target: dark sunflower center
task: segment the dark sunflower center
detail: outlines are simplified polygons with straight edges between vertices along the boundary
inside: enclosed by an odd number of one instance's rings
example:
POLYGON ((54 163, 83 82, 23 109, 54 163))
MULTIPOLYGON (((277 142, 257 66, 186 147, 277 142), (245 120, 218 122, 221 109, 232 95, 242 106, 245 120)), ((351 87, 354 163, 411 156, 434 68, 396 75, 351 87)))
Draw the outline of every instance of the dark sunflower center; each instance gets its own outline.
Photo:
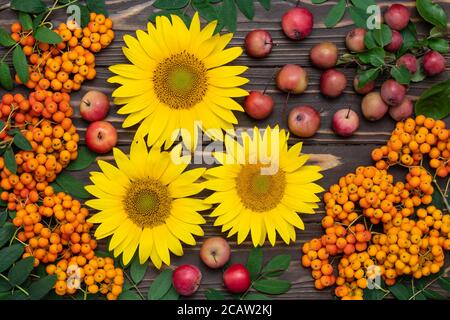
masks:
POLYGON ((154 90, 159 100, 174 109, 188 109, 194 106, 204 98, 207 88, 206 68, 203 62, 198 59, 195 55, 183 51, 183 52, 170 56, 159 63, 154 72, 153 76, 154 90))
POLYGON ((171 208, 171 199, 168 193, 167 187, 161 184, 159 181, 151 179, 141 179, 133 182, 128 189, 125 197, 123 203, 126 212, 129 218, 137 225, 141 227, 155 227, 164 223, 167 217, 169 217, 171 208))
POLYGON ((286 183, 285 175, 283 171, 279 170, 274 175, 265 175, 261 173, 262 165, 258 164, 248 164, 243 166, 239 174, 236 179, 237 183, 237 191, 244 206, 253 211, 262 212, 270 210, 276 207, 280 202, 284 194, 286 183))

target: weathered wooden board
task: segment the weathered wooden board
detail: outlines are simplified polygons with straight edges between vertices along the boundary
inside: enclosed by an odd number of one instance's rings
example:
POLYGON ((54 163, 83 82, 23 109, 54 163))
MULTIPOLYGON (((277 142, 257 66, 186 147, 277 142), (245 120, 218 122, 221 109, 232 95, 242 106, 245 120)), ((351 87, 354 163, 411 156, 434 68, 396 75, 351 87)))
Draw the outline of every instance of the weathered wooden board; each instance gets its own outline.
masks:
MULTIPOLYGON (((331 41, 337 44, 342 53, 345 49, 344 42, 345 34, 352 28, 350 19, 347 15, 335 28, 326 29, 323 22, 327 12, 337 1, 329 1, 322 5, 313 6, 310 1, 302 1, 302 5, 307 6, 315 15, 315 27, 311 37, 301 42, 292 42, 284 36, 280 28, 280 20, 283 13, 298 1, 273 1, 271 10, 267 12, 258 3, 254 21, 247 21, 240 13, 238 27, 231 45, 242 45, 246 33, 252 29, 263 28, 271 32, 276 44, 271 55, 263 60, 255 60, 243 55, 233 63, 237 65, 247 65, 251 67, 245 75, 251 80, 245 89, 252 90, 257 89, 261 90, 268 84, 268 92, 273 95, 276 105, 273 115, 267 120, 256 123, 244 114, 237 114, 240 128, 262 127, 278 124, 282 129, 287 127, 286 119, 282 119, 281 112, 287 96, 276 89, 271 78, 275 70, 288 63, 298 64, 306 68, 310 76, 310 83, 307 92, 300 96, 291 96, 288 105, 288 110, 299 104, 310 104, 322 112, 322 128, 314 138, 304 140, 304 152, 312 154, 314 161, 319 161, 325 167, 324 178, 319 182, 325 187, 336 182, 341 175, 354 170, 357 166, 371 163, 370 152, 376 146, 385 142, 394 126, 394 122, 387 117, 373 124, 362 119, 361 128, 351 139, 342 139, 335 136, 330 129, 332 115, 336 110, 347 106, 360 113, 360 103, 361 97, 354 93, 351 84, 355 70, 353 66, 339 67, 347 76, 349 81, 345 94, 337 99, 327 99, 320 95, 319 90, 320 71, 311 66, 308 56, 310 48, 315 44, 324 41, 331 41)), ((81 92, 72 94, 73 106, 78 106, 81 96, 87 91, 95 88, 111 94, 113 87, 105 81, 111 75, 107 69, 110 65, 127 62, 120 51, 123 45, 122 36, 127 33, 132 34, 137 29, 146 27, 147 18, 152 12, 151 1, 143 0, 106 0, 107 5, 115 26, 117 38, 110 47, 99 54, 97 60, 97 78, 93 81, 85 83, 81 92)), ((330 290, 320 291, 315 290, 310 275, 310 271, 302 268, 299 262, 301 244, 322 233, 320 222, 324 212, 322 206, 317 215, 303 216, 307 230, 297 232, 297 242, 289 247, 277 241, 277 247, 264 246, 264 255, 266 260, 280 253, 292 254, 292 262, 285 278, 293 282, 293 288, 280 298, 287 299, 329 299, 334 298, 330 290)), ((200 244, 208 237, 220 234, 220 229, 212 226, 212 218, 206 218, 205 237, 199 238, 198 246, 185 248, 185 256, 173 259, 173 266, 184 263, 192 263, 201 266, 204 276, 201 288, 193 298, 203 299, 206 288, 222 288, 220 271, 213 271, 203 267, 198 255, 200 244)), ((122 129, 121 124, 124 118, 116 114, 113 109, 108 118, 119 130, 119 145, 126 153, 136 128, 122 129)), ((252 244, 248 241, 237 247, 235 236, 229 240, 233 249, 232 262, 245 262, 252 244)), ((449 66, 445 75, 428 79, 421 83, 413 85, 407 93, 414 99, 418 98, 423 90, 448 77, 449 66)), ((10 10, 0 11, 0 26, 4 27, 17 19, 10 10)), ((140 287, 145 294, 157 272, 151 267, 140 287)), ((413 20, 418 22, 419 34, 425 34, 430 27, 419 21, 417 12, 413 9, 413 20)), ((77 174, 77 178, 88 184, 88 172, 97 169, 95 164, 86 170, 77 174)), ((87 125, 80 117, 76 109, 75 120, 82 137, 87 125)), ((450 15, 450 0, 438 1, 450 15)), ((415 1, 395 1, 401 2, 410 7, 414 7, 415 1)), ((393 1, 376 1, 384 7, 393 1)), ((292 136, 289 143, 294 143, 300 140, 292 136)), ((108 155, 100 158, 112 161, 112 156, 108 155)), ((9 1, 0 0, 0 7, 9 1)), ((55 20, 63 20, 62 16, 55 16, 55 20)), ((4 92, 0 88, 0 96, 4 92)))

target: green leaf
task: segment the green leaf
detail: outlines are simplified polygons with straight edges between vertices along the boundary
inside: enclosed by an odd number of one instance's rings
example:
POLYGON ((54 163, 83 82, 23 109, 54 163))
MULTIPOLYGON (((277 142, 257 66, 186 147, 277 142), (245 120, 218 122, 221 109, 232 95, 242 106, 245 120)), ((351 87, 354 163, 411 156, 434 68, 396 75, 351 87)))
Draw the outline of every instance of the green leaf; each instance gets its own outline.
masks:
POLYGON ((34 37, 39 41, 44 43, 53 44, 57 44, 62 42, 63 40, 60 35, 59 35, 52 30, 44 26, 42 26, 38 28, 34 34, 34 37))
POLYGON ((446 300, 448 299, 441 294, 435 291, 434 291, 427 289, 422 291, 425 296, 430 299, 435 300, 446 300))
POLYGON ((312 2, 311 0, 312 4, 321 4, 327 1, 328 0, 312 0, 312 2))
POLYGON ((428 89, 422 94, 418 100, 415 105, 415 111, 416 115, 422 114, 428 117, 431 117, 435 119, 440 119, 444 118, 450 114, 450 100, 448 97, 450 94, 450 79, 445 81, 437 84, 428 89))
POLYGON ((381 300, 383 299, 385 294, 382 290, 376 289, 370 289, 366 288, 364 291, 364 299, 367 300, 381 300))
POLYGON ((367 20, 369 16, 366 12, 366 11, 360 8, 351 6, 351 7, 348 8, 350 16, 352 19, 355 25, 360 28, 367 28, 367 20))
POLYGON ((177 300, 179 299, 179 295, 173 286, 171 286, 167 292, 159 299, 162 300, 177 300))
POLYGON ((373 34, 373 36, 376 42, 380 47, 384 47, 390 43, 392 39, 392 30, 385 24, 381 24, 380 29, 376 29, 372 30, 373 34))
POLYGON ((142 280, 144 277, 148 267, 148 263, 140 264, 139 257, 140 256, 136 255, 131 264, 130 269, 130 273, 131 277, 134 282, 134 283, 139 284, 142 280))
POLYGON ((380 69, 376 68, 378 69, 370 69, 363 71, 359 74, 359 80, 358 87, 361 88, 365 86, 368 83, 377 79, 380 73, 380 69))
POLYGON ((47 7, 43 1, 39 0, 11 0, 11 9, 27 13, 39 14, 47 10, 47 7))
POLYGON ((14 174, 17 172, 17 164, 15 158, 14 153, 11 147, 7 147, 9 148, 6 148, 4 155, 3 154, 6 168, 14 174))
POLYGON ((372 5, 376 5, 375 1, 371 0, 351 0, 352 4, 356 7, 365 11, 368 7, 372 5))
POLYGON ((403 43, 401 48, 399 52, 399 56, 403 55, 405 53, 412 48, 417 44, 417 33, 415 25, 413 22, 410 22, 406 28, 400 31, 401 34, 403 39, 403 43))
POLYGON ((24 293, 22 291, 16 290, 15 291, 7 292, 0 294, 0 300, 27 300, 28 296, 24 293))
POLYGON ((14 86, 10 70, 8 64, 2 61, 0 61, 0 85, 7 90, 12 90, 14 86))
POLYGON ((14 219, 16 216, 16 211, 14 210, 11 211, 10 210, 8 214, 11 219, 14 219))
POLYGON ((380 67, 384 65, 385 53, 384 49, 380 48, 373 48, 366 52, 361 53, 357 54, 357 57, 365 64, 370 64, 376 67, 380 67))
POLYGON ((438 281, 438 285, 439 283, 440 287, 449 292, 450 292, 450 278, 441 278, 438 281))
POLYGON ((139 295, 139 294, 134 291, 130 290, 122 292, 118 298, 118 300, 142 300, 142 299, 139 295))
POLYGON ((439 38, 428 39, 428 44, 430 48, 441 53, 446 54, 449 50, 449 44, 446 39, 439 38))
POLYGON ((0 28, 0 45, 7 47, 10 47, 16 44, 16 42, 12 39, 10 35, 4 28, 0 28))
POLYGON ((0 229, 0 248, 8 242, 12 237, 13 236, 16 229, 16 228, 12 223, 8 222, 7 221, 0 229))
POLYGON ((87 168, 93 163, 95 162, 97 155, 97 154, 91 151, 85 146, 80 146, 78 149, 78 154, 77 159, 71 162, 70 163, 66 168, 66 170, 73 171, 78 171, 83 170, 87 168))
POLYGON ((156 277, 151 286, 148 293, 148 299, 151 300, 160 300, 168 291, 172 285, 172 277, 173 271, 170 269, 165 269, 156 277))
MULTIPOLYGON (((5 292, 10 290, 12 287, 10 283, 10 282, 5 279, 1 277, 0 278, 0 295, 5 292)), ((0 299, 1 301, 1 297, 0 299)))
POLYGON ((205 295, 206 299, 209 300, 225 300, 226 297, 225 297, 224 293, 221 292, 215 289, 211 288, 210 288, 206 290, 205 295))
POLYGON ((18 76, 22 83, 27 83, 29 79, 29 76, 28 65, 26 57, 21 46, 16 46, 14 50, 13 51, 13 57, 12 55, 13 63, 14 67, 18 76))
POLYGON ((156 0, 153 4, 153 6, 159 9, 179 9, 183 8, 187 6, 189 2, 189 0, 156 0))
POLYGON ((268 280, 266 279, 262 279, 253 283, 253 288, 260 292, 268 294, 272 294, 276 295, 286 293, 291 288, 291 284, 288 281, 284 280, 278 280, 272 279, 268 280))
POLYGON ((188 14, 182 12, 181 10, 176 9, 174 10, 162 10, 151 14, 148 19, 153 22, 155 22, 157 16, 165 16, 170 19, 171 15, 176 15, 180 17, 186 25, 189 25, 190 23, 191 18, 190 17, 188 14))
POLYGON ((442 29, 447 29, 447 23, 448 19, 446 14, 443 8, 438 4, 434 3, 430 0, 416 0, 416 7, 419 13, 424 20, 442 29))
POLYGON ((0 273, 3 272, 9 268, 14 262, 18 260, 23 253, 24 249, 22 244, 14 244, 12 245, 4 248, 0 250, 0 273))
POLYGON ((98 14, 102 14, 108 17, 108 12, 104 0, 86 0, 86 5, 90 12, 94 12, 98 14))
POLYGON ((326 18, 325 19, 324 24, 325 22, 326 27, 330 28, 336 25, 343 17, 345 13, 346 5, 346 1, 344 0, 339 0, 336 5, 333 6, 328 13, 326 18))
POLYGON ((369 49, 369 50, 377 47, 377 44, 373 35, 373 31, 371 30, 366 33, 364 41, 366 48, 369 49))
POLYGON ((245 295, 243 299, 246 300, 272 300, 271 298, 263 294, 257 293, 250 293, 246 295, 245 295))
POLYGON ((22 26, 22 29, 25 30, 32 30, 33 28, 33 23, 30 15, 26 13, 22 12, 19 12, 19 20, 22 26))
POLYGON ((192 4, 192 6, 194 10, 199 12, 199 15, 205 19, 209 22, 217 19, 217 13, 215 8, 206 0, 194 0, 192 4))
POLYGON ((282 274, 286 270, 288 269, 291 260, 291 256, 289 255, 283 254, 285 255, 280 255, 276 256, 269 261, 265 266, 262 271, 262 274, 267 277, 276 277, 282 274))
POLYGON ((20 131, 18 133, 14 135, 13 142, 19 149, 28 151, 32 150, 32 147, 30 143, 20 131))
MULTIPOLYGON (((6 222, 6 221, 8 217, 8 215, 6 211, 4 211, 0 213, 0 227, 1 227, 3 227, 6 222)), ((0 232, 1 232, 1 228, 0 228, 0 232)))
POLYGON ((66 191, 58 184, 54 181, 55 182, 50 183, 50 185, 54 190, 55 193, 64 192, 66 191))
POLYGON ((244 15, 244 16, 248 18, 246 19, 253 20, 255 12, 253 1, 254 0, 235 0, 236 4, 239 9, 244 15))
MULTIPOLYGON (((271 1, 269 0, 258 0, 258 1, 264 9, 268 11, 269 9, 270 11, 271 5, 271 1)), ((322 1, 317 3, 322 3, 326 1, 326 0, 313 0, 313 4, 314 2, 315 1, 322 1)))
POLYGON ((20 260, 9 270, 8 275, 9 280, 11 284, 15 286, 17 285, 21 285, 29 276, 34 267, 34 257, 31 256, 24 259, 20 260))
POLYGON ((407 300, 409 299, 411 295, 410 293, 410 289, 401 283, 397 283, 392 286, 388 288, 391 293, 399 300, 407 300))
POLYGON ((39 279, 39 280, 34 282, 29 286, 28 291, 30 295, 30 299, 33 300, 39 300, 45 297, 55 284, 57 279, 56 275, 50 275, 39 279))
POLYGON ((236 31, 237 23, 237 12, 234 0, 224 0, 219 12, 218 16, 219 18, 231 33, 236 31))
POLYGON ((420 65, 419 65, 416 72, 412 75, 411 80, 413 82, 419 82, 423 81, 426 77, 426 75, 423 70, 423 67, 420 65))
POLYGON ((83 27, 83 28, 87 26, 90 20, 90 14, 89 10, 86 5, 76 4, 79 6, 80 10, 80 19, 81 27, 83 27))
POLYGON ((432 204, 438 208, 443 208, 445 205, 441 195, 438 191, 435 191, 432 195, 432 204))
POLYGON ((399 67, 396 67, 398 66, 392 68, 391 71, 391 76, 399 83, 405 85, 409 85, 412 76, 408 69, 404 66, 403 65, 399 67))
POLYGON ((263 253, 261 249, 259 248, 255 248, 250 251, 246 265, 246 267, 248 270, 250 274, 252 280, 255 280, 258 276, 261 270, 263 262, 263 253))
POLYGON ((32 29, 35 31, 39 26, 46 15, 46 12, 44 12, 34 17, 32 24, 32 29))
POLYGON ((69 174, 68 173, 62 172, 57 176, 56 180, 55 180, 58 185, 62 187, 63 190, 71 195, 81 199, 85 199, 90 198, 90 194, 84 189, 84 186, 80 181, 69 174))
POLYGON ((435 38, 441 38, 446 36, 446 30, 438 27, 433 27, 430 31, 430 35, 429 35, 428 39, 435 38))

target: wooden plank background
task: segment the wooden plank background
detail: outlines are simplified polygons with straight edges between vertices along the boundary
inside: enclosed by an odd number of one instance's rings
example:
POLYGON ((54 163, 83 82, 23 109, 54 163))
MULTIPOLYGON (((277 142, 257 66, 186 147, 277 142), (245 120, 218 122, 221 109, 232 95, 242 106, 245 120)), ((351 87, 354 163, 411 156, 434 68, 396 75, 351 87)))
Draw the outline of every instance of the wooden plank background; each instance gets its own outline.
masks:
MULTIPOLYGON (((357 166, 371 164, 370 151, 385 142, 394 126, 394 121, 387 116, 379 122, 371 123, 362 119, 359 131, 351 139, 343 139, 335 136, 330 128, 332 115, 336 110, 349 106, 360 114, 360 97, 352 89, 351 82, 355 73, 355 68, 350 66, 338 68, 347 75, 349 82, 344 95, 336 99, 327 99, 320 95, 319 88, 320 71, 312 67, 309 61, 309 50, 315 44, 325 41, 331 41, 336 43, 341 53, 345 50, 344 40, 347 32, 352 29, 352 22, 348 14, 335 28, 327 29, 323 23, 327 13, 335 1, 328 1, 321 5, 312 5, 310 1, 302 1, 302 5, 313 11, 315 21, 313 34, 304 41, 295 42, 286 38, 280 28, 281 17, 284 12, 295 5, 297 1, 272 1, 271 11, 265 11, 257 2, 254 21, 249 21, 239 13, 238 18, 238 29, 231 43, 232 46, 241 46, 246 33, 259 27, 270 31, 276 45, 268 58, 261 60, 254 60, 244 54, 232 64, 250 66, 246 74, 250 81, 245 88, 249 90, 257 89, 262 90, 270 80, 274 70, 288 63, 298 64, 305 67, 310 77, 309 87, 304 95, 290 97, 288 110, 299 104, 310 104, 321 111, 322 117, 321 129, 315 137, 304 140, 304 152, 312 155, 312 162, 321 164, 326 170, 320 184, 326 187, 336 182, 341 175, 354 170, 357 166)), ((110 65, 127 62, 122 53, 121 48, 124 44, 122 38, 124 34, 134 34, 135 30, 146 28, 147 18, 152 12, 151 0, 105 0, 114 24, 116 38, 112 45, 97 56, 97 78, 93 81, 85 82, 81 91, 72 94, 72 105, 76 107, 74 119, 84 143, 84 133, 87 123, 80 118, 78 108, 80 99, 85 92, 95 88, 109 94, 115 88, 105 81, 111 75, 107 69, 110 65)), ((307 215, 302 217, 306 226, 306 231, 297 230, 297 243, 287 246, 278 240, 276 247, 264 246, 264 256, 266 261, 277 254, 286 253, 292 255, 292 262, 284 277, 293 283, 292 289, 286 294, 279 297, 285 299, 333 299, 332 290, 316 291, 309 271, 300 265, 300 248, 304 242, 322 233, 320 222, 324 212, 322 204, 316 215, 307 215)), ((185 247, 185 256, 178 258, 174 256, 172 267, 189 262, 199 266, 203 273, 202 285, 199 290, 192 298, 203 299, 205 290, 212 287, 223 291, 221 272, 210 270, 203 265, 198 256, 199 249, 204 239, 221 234, 219 228, 212 226, 213 220, 205 215, 207 222, 204 227, 205 237, 198 238, 198 244, 194 247, 185 247)), ((277 90, 273 82, 268 85, 268 91, 273 97, 276 104, 272 116, 266 120, 257 122, 238 112, 239 128, 263 127, 278 124, 283 128, 287 128, 286 119, 282 119, 281 112, 286 96, 277 90)), ((121 128, 124 117, 116 115, 114 105, 107 119, 119 130, 119 147, 127 152, 136 127, 125 129, 121 128)), ((232 262, 245 263, 251 244, 249 240, 238 247, 236 237, 229 238, 232 249, 232 262)), ((413 99, 417 99, 426 88, 448 77, 449 67, 446 72, 438 77, 430 78, 409 88, 408 95, 413 99)), ((411 8, 420 36, 426 33, 430 27, 419 19, 415 6, 415 1, 404 1, 398 1, 411 8)), ((18 19, 11 10, 0 11, 0 27, 6 27, 18 19)), ((158 272, 151 266, 139 288, 145 294, 158 272)), ((76 175, 83 183, 88 183, 88 172, 97 169, 96 164, 76 175)), ((450 0, 435 1, 442 5, 450 16, 450 0)), ((61 13, 53 17, 54 21, 63 21, 65 16, 61 13)), ((377 1, 384 8, 393 1, 377 1)), ((291 136, 290 145, 300 140, 291 136)), ((99 158, 112 160, 111 154, 99 158)), ((9 1, 0 0, 0 7, 9 1)), ((0 88, 0 96, 5 92, 0 88)), ((446 54, 447 62, 450 56, 446 54)))

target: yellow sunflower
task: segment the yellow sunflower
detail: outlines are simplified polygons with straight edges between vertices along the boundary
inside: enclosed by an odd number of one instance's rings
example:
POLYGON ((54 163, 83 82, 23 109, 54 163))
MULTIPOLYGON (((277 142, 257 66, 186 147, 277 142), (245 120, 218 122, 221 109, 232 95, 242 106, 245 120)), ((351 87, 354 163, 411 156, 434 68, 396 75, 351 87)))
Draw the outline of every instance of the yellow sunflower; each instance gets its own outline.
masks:
POLYGON ((148 151, 144 139, 136 139, 132 142, 129 159, 120 149, 114 148, 114 157, 117 167, 104 161, 97 161, 102 172, 92 172, 90 178, 93 184, 85 187, 96 198, 86 202, 87 205, 101 211, 88 220, 100 224, 95 232, 96 239, 100 239, 110 236, 109 250, 114 252, 115 257, 123 253, 122 257, 124 264, 128 264, 138 249, 139 262, 143 263, 150 258, 156 267, 160 268, 163 263, 170 265, 170 252, 181 257, 183 251, 180 240, 189 245, 195 245, 196 241, 192 235, 201 236, 205 233, 200 226, 206 221, 197 211, 208 209, 210 205, 204 203, 199 199, 188 198, 198 193, 203 189, 202 183, 194 183, 206 170, 201 168, 183 172, 190 160, 190 156, 181 156, 181 144, 177 145, 171 152, 161 152, 157 146, 148 151))
POLYGON ((214 226, 222 226, 222 233, 229 230, 228 237, 232 236, 237 233, 237 240, 238 244, 242 243, 250 233, 254 247, 263 245, 267 236, 271 244, 275 245, 277 232, 286 244, 296 240, 295 228, 304 229, 304 225, 298 213, 313 214, 318 207, 317 203, 320 199, 315 195, 325 190, 315 182, 322 177, 319 166, 305 165, 309 157, 305 155, 300 155, 303 143, 298 143, 289 149, 287 142, 289 134, 277 127, 272 130, 269 126, 262 134, 258 128, 254 128, 252 137, 244 131, 241 135, 242 144, 228 136, 225 137, 226 153, 217 152, 213 155, 222 165, 205 171, 205 188, 216 191, 205 200, 205 204, 219 204, 210 215, 216 218, 214 226))
POLYGON ((232 110, 243 111, 242 107, 231 98, 245 96, 248 92, 238 87, 248 82, 248 79, 238 76, 248 69, 244 66, 223 66, 241 55, 242 47, 225 48, 232 38, 232 34, 213 34, 218 21, 210 22, 205 28, 201 29, 198 12, 196 12, 189 27, 176 15, 171 15, 171 22, 166 16, 158 16, 154 25, 149 22, 147 32, 140 30, 136 31, 137 39, 129 35, 124 36, 126 47, 123 47, 123 53, 132 64, 119 64, 109 68, 115 75, 107 81, 122 85, 113 92, 115 104, 123 105, 117 113, 128 115, 122 127, 130 127, 142 121, 137 132, 137 137, 147 135, 147 144, 169 148, 180 133, 185 145, 191 149, 196 145, 198 138, 198 123, 200 123, 204 132, 213 139, 223 139, 223 130, 232 130, 237 121, 232 110))

